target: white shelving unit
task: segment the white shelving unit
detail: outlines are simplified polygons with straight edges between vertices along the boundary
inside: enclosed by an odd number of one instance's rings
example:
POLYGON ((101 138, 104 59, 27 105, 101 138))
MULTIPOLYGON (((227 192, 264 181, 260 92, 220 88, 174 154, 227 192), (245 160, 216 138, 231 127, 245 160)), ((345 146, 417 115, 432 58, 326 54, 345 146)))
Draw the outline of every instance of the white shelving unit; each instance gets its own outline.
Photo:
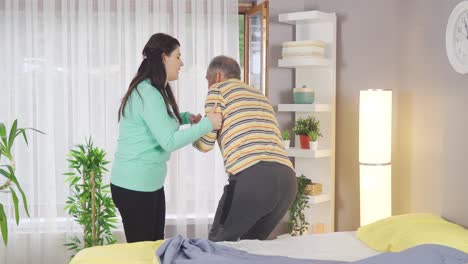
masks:
POLYGON ((330 110, 330 105, 326 104, 282 104, 278 105, 278 110, 284 112, 329 112, 330 110))
POLYGON ((280 67, 284 67, 293 68, 303 66, 319 66, 317 67, 324 66, 324 67, 330 65, 330 60, 323 58, 311 58, 303 59, 296 58, 292 59, 280 59, 278 63, 280 67))
POLYGON ((329 194, 322 194, 314 196, 309 196, 309 204, 318 204, 328 202, 331 200, 329 194))
POLYGON ((279 67, 293 68, 295 72, 295 87, 310 87, 315 89, 315 104, 278 104, 278 112, 295 112, 295 120, 312 115, 319 119, 323 136, 318 141, 318 150, 314 151, 310 150, 299 149, 299 136, 295 137, 295 148, 288 149, 288 155, 295 158, 295 168, 298 175, 303 174, 314 182, 322 183, 323 193, 316 196, 309 196, 309 203, 310 207, 306 212, 307 221, 312 225, 321 223, 325 224, 325 232, 334 232, 335 210, 335 137, 336 102, 336 29, 337 21, 335 13, 326 13, 318 11, 307 11, 279 15, 279 21, 295 26, 295 41, 320 40, 326 43, 324 58, 308 58, 280 59, 278 63, 279 67))
POLYGON ((331 150, 327 149, 319 149, 315 151, 311 150, 296 148, 290 148, 286 151, 290 157, 301 158, 319 158, 330 157, 331 155, 331 150))

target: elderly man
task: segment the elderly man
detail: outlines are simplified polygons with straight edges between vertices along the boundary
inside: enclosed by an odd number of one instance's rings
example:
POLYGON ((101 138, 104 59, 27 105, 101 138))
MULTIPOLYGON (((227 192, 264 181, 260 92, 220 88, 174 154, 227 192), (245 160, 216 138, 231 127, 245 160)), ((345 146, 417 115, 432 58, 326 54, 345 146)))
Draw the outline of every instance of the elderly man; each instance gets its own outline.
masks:
POLYGON ((239 239, 267 239, 274 228, 285 214, 295 197, 297 190, 297 184, 293 167, 284 149, 274 111, 267 98, 256 89, 248 86, 240 80, 240 66, 234 59, 224 56, 218 56, 213 59, 208 68, 206 77, 208 81, 209 89, 205 106, 207 112, 217 103, 223 115, 223 123, 220 131, 213 131, 193 143, 194 147, 203 152, 210 151, 217 140, 223 156, 225 169, 229 176, 229 182, 224 188, 224 192, 219 202, 209 237, 213 241, 235 241, 239 239))

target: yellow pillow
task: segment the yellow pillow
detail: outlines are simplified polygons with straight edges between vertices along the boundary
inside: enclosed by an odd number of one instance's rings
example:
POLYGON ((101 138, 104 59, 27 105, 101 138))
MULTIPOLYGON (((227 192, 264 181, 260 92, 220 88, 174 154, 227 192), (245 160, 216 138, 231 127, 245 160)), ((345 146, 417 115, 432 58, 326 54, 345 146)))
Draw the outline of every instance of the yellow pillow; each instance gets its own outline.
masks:
POLYGON ((71 264, 157 264, 159 262, 155 256, 155 250, 165 241, 163 240, 152 242, 141 242, 117 244, 93 247, 84 249, 77 253, 70 263, 71 264))
POLYGON ((439 244, 455 248, 468 253, 468 230, 458 225, 449 222, 437 216, 430 214, 405 214, 387 218, 367 225, 359 228, 357 232, 358 238, 370 247, 381 252, 398 252, 408 248, 423 244, 439 244))

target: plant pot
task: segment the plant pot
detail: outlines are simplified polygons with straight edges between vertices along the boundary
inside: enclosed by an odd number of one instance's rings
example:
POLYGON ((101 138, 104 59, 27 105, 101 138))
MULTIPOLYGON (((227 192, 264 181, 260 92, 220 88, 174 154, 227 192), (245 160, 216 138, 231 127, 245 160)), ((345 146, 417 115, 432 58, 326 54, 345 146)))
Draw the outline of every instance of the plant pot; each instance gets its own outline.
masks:
POLYGON ((309 145, 310 143, 310 149, 316 151, 318 147, 318 142, 316 141, 310 141, 309 145))
POLYGON ((317 222, 319 223, 315 223, 311 225, 311 233, 314 234, 321 234, 325 232, 325 224, 323 223, 317 222))
POLYGON ((300 135, 300 148, 303 149, 310 149, 310 139, 308 135, 300 135))
POLYGON ((318 183, 310 183, 312 184, 308 184, 305 189, 305 193, 312 196, 321 194, 323 189, 322 188, 322 184, 318 183))
POLYGON ((283 142, 285 150, 288 150, 290 147, 290 140, 283 140, 283 142))

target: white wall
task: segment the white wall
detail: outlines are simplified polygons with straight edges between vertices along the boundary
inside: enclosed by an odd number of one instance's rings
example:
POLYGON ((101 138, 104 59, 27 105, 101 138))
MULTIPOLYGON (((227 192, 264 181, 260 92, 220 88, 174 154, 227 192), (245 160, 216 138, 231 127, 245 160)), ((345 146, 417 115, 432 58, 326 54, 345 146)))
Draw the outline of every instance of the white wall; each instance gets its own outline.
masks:
MULTIPOLYGON (((460 0, 355 0, 351 1, 341 0, 270 0, 270 98, 273 105, 290 100, 290 89, 294 86, 293 70, 276 67, 281 53, 280 48, 281 42, 293 40, 293 27, 278 23, 278 14, 308 10, 318 10, 337 13, 338 19, 337 98, 336 179, 336 230, 355 230, 359 225, 358 107, 359 103, 359 90, 372 88, 393 89, 393 149, 392 153, 393 171, 393 210, 394 214, 408 212, 426 212, 441 213, 454 219, 468 221, 468 216, 456 212, 468 211, 468 205, 460 196, 468 186, 468 142, 467 138, 468 132, 468 76, 454 73, 445 54, 445 29, 450 11, 460 0)), ((279 121, 282 128, 292 126, 292 114, 279 113, 279 121)))

